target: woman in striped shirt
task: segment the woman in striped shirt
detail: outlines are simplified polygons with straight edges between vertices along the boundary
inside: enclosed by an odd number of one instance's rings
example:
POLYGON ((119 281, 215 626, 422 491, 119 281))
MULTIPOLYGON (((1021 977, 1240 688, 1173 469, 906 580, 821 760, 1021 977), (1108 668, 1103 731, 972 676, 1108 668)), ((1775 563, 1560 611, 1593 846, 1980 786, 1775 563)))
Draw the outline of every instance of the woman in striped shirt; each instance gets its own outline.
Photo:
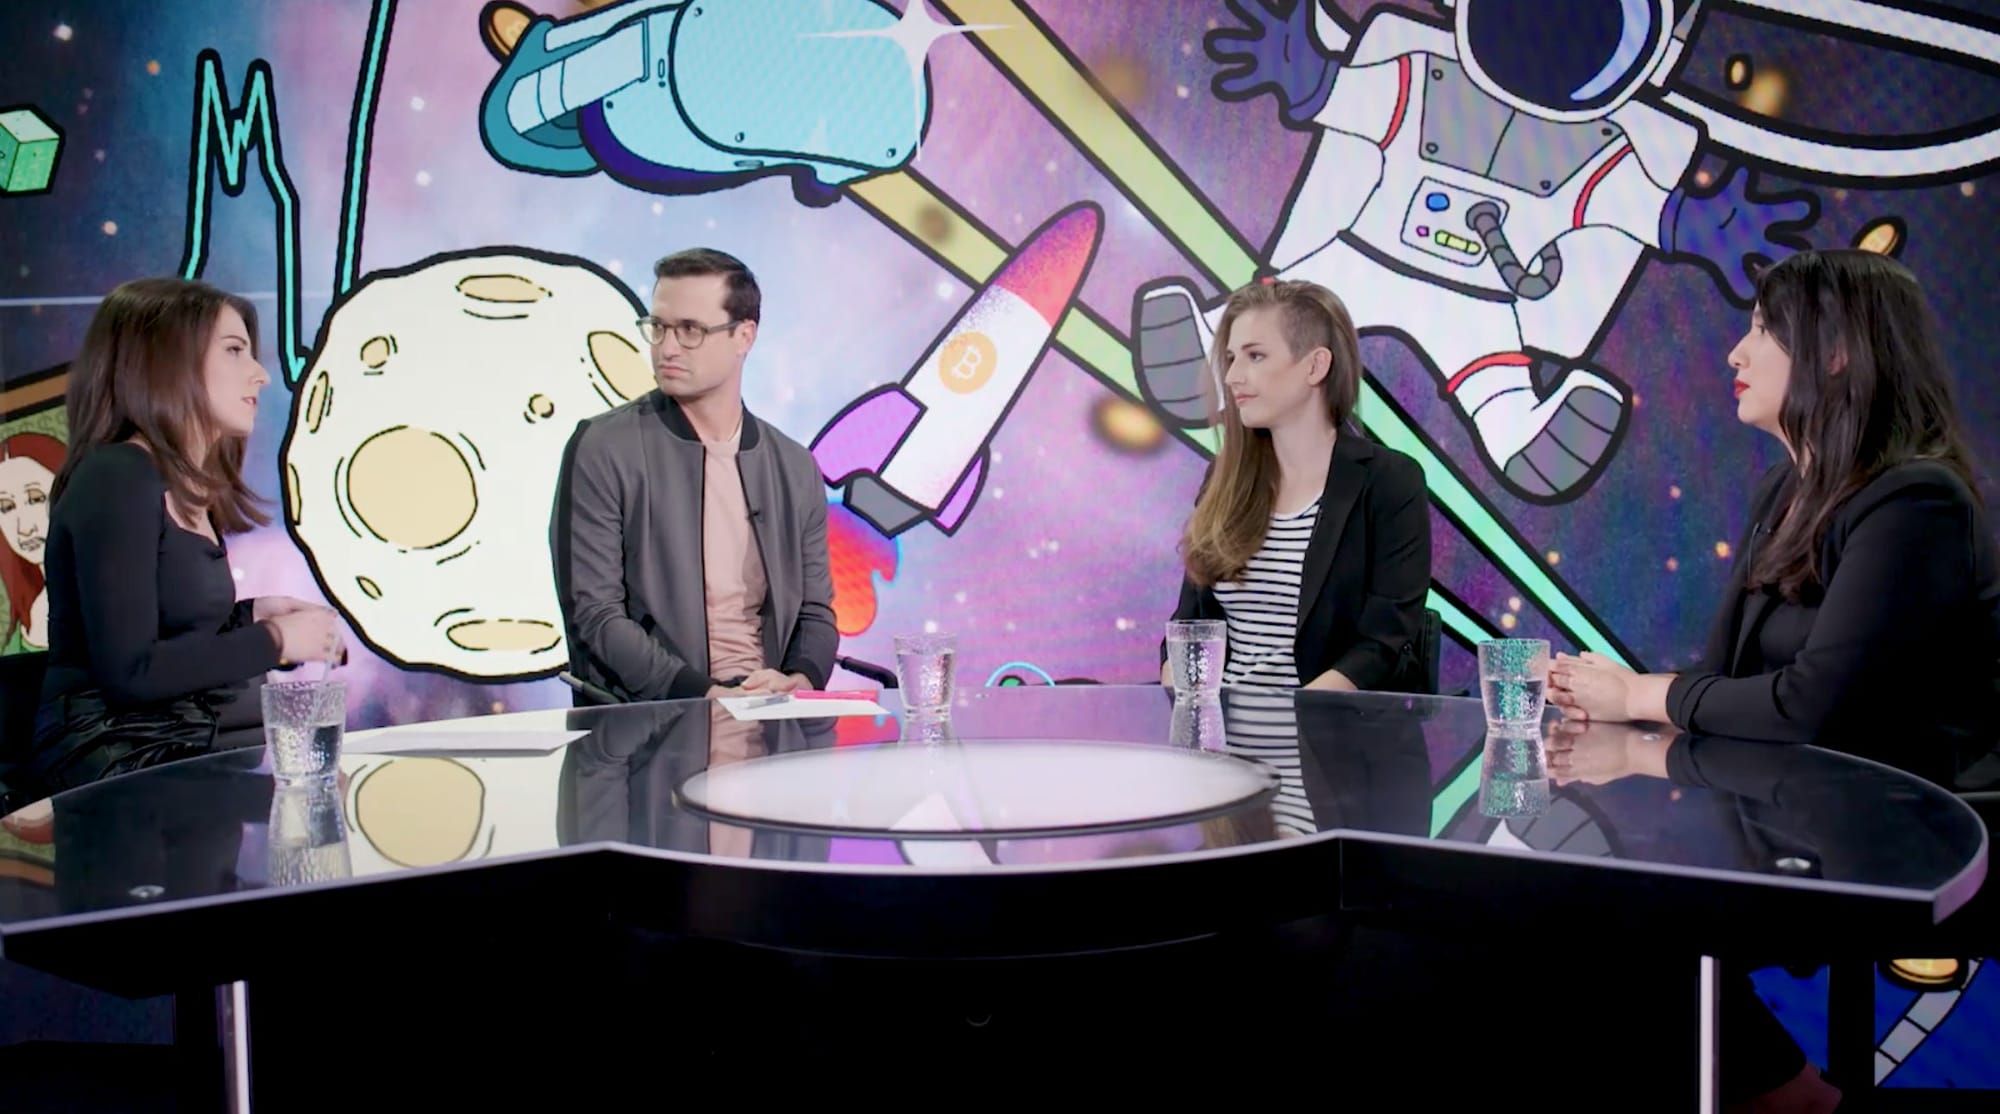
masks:
POLYGON ((1175 619, 1223 618, 1228 626, 1224 684, 1332 690, 1420 691, 1427 685, 1417 646, 1431 573, 1429 509, 1421 469, 1410 457, 1366 441, 1351 423, 1362 372, 1356 329, 1339 297, 1316 283, 1282 281, 1250 285, 1232 295, 1220 319, 1212 357, 1223 387, 1221 444, 1181 543, 1186 573, 1175 619))

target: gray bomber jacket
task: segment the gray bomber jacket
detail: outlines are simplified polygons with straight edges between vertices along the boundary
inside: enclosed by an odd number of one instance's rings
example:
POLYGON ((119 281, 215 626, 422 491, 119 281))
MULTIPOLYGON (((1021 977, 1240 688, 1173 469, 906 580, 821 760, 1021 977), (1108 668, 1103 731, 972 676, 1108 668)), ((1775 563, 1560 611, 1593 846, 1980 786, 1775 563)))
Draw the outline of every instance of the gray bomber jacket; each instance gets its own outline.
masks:
MULTIPOLYGON (((701 698, 718 679, 710 677, 701 537, 705 450, 679 404, 656 391, 579 424, 566 449, 551 517, 550 538, 557 590, 566 626, 572 674, 625 700, 701 698)), ((819 689, 831 673, 839 642, 833 614, 824 483, 809 450, 745 410, 737 464, 769 585, 763 609, 764 661, 783 672, 804 674, 819 689)))

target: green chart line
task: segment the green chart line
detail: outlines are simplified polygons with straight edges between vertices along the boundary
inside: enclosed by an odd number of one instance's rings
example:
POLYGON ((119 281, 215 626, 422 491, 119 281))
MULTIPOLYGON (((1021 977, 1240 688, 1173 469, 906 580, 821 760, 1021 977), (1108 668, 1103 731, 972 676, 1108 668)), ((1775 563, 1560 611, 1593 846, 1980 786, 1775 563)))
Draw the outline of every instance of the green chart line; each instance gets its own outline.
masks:
POLYGON ((218 52, 205 48, 198 57, 194 141, 191 155, 187 237, 179 274, 188 279, 198 279, 206 266, 212 219, 212 169, 220 174, 222 190, 230 197, 239 196, 247 183, 248 160, 252 149, 259 153, 259 165, 274 202, 278 259, 279 361, 288 385, 296 383, 304 371, 306 355, 300 337, 298 197, 282 157, 271 71, 262 59, 248 66, 241 104, 232 110, 218 52))
POLYGON ((374 122, 396 0, 378 0, 373 6, 350 129, 350 140, 333 295, 338 299, 352 289, 356 281, 374 122))
MULTIPOLYGON (((178 272, 187 279, 200 278, 207 264, 217 181, 226 196, 239 196, 247 184, 252 151, 274 203, 278 272, 277 281, 279 360, 288 386, 296 385, 306 369, 309 352, 302 329, 299 199, 283 158, 274 80, 269 64, 260 58, 248 64, 240 101, 231 103, 219 53, 207 48, 198 55, 185 248, 178 272)), ((376 0, 372 8, 354 106, 336 261, 335 298, 345 294, 356 282, 365 203, 368 155, 396 0, 376 0)))

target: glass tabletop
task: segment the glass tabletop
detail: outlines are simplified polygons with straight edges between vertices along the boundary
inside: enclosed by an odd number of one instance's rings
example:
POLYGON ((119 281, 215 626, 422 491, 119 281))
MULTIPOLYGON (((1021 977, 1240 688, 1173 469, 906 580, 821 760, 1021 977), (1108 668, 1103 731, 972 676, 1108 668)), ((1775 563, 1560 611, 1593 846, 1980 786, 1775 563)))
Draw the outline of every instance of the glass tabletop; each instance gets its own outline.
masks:
POLYGON ((1502 854, 1809 884, 1935 892, 1978 887, 1986 845, 1977 817, 1944 791, 1907 774, 1823 748, 1763 744, 1619 724, 1524 738, 1489 736, 1479 702, 1464 699, 1230 689, 1217 704, 1186 706, 1157 686, 1009 686, 964 692, 944 723, 894 715, 740 722, 713 702, 694 701, 527 713, 352 734, 337 779, 316 785, 274 786, 258 749, 220 754, 91 785, 0 818, 0 927, 171 900, 222 897, 308 883, 352 881, 610 844, 821 871, 1108 869, 1158 858, 1235 854, 1343 833, 1502 854))

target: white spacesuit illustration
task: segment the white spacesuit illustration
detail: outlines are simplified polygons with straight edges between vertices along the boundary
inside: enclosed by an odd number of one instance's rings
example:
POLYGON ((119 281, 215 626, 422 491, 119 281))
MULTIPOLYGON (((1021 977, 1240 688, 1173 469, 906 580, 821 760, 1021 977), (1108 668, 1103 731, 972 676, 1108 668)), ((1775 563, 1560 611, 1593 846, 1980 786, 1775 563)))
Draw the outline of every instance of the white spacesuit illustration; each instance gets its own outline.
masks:
MULTIPOLYGON (((1310 48, 1285 61, 1268 53, 1280 35, 1301 46, 1315 5, 1301 3, 1281 30, 1270 13, 1245 12, 1262 36, 1226 40, 1211 49, 1227 58, 1248 57, 1257 89, 1277 78, 1290 106, 1322 130, 1267 261, 1280 277, 1318 282, 1337 292, 1364 333, 1392 333, 1411 345, 1437 373, 1487 461, 1512 491, 1532 501, 1561 501, 1581 493, 1607 463, 1629 417, 1629 394, 1612 376, 1583 362, 1649 246, 1661 247, 1662 220, 1675 184, 1693 162, 1701 135, 1694 126, 1630 98, 1666 56, 1672 19, 1667 0, 1611 7, 1628 23, 1612 36, 1578 36, 1572 58, 1543 59, 1568 74, 1516 74, 1508 67, 1482 64, 1474 0, 1459 7, 1456 33, 1390 12, 1378 13, 1341 64, 1310 48)), ((1186 425, 1207 418, 1204 357, 1218 306, 1203 319, 1187 286, 1170 282, 1141 292, 1136 310, 1139 357, 1155 404, 1186 425)))
MULTIPOLYGON (((1450 29, 1380 9, 1353 35, 1321 4, 1299 0, 1281 15, 1264 0, 1226 0, 1241 25, 1209 32, 1207 51, 1227 68, 1215 78, 1215 93, 1231 101, 1274 93, 1292 126, 1318 132, 1265 263, 1280 278, 1321 282, 1343 298, 1363 335, 1396 335, 1430 365, 1502 486, 1530 502, 1561 503, 1582 494, 1612 458, 1632 409, 1627 388, 1588 360, 1649 250, 1705 266, 1739 306, 1752 298, 1754 268, 1807 246, 1798 234, 1817 217, 1811 195, 1764 196, 1741 168, 1681 186, 1705 149, 1720 148, 1792 169, 1857 181, 1961 173, 2000 156, 1994 129, 1944 142, 1839 144, 1761 126, 1684 94, 1646 89, 1669 84, 1696 24, 1701 0, 1446 0, 1450 29)), ((1133 313, 1141 386, 1162 418, 1186 428, 1208 424, 1215 389, 1206 356, 1221 305, 1202 306, 1188 283, 1169 279, 1141 288, 1133 313)), ((1992 63, 2000 58, 1991 33, 1860 1, 1792 15, 1845 31, 1859 30, 1992 63)))

